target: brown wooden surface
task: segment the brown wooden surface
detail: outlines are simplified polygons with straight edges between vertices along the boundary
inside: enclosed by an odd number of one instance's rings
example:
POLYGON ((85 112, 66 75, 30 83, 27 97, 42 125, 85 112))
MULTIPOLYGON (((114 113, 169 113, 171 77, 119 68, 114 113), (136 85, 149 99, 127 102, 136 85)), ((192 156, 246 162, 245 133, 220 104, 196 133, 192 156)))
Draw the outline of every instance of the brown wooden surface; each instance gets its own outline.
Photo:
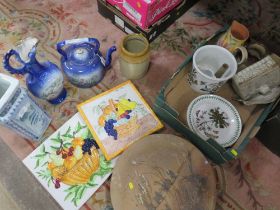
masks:
POLYGON ((190 143, 182 138, 168 134, 159 134, 146 137, 138 141, 129 147, 118 160, 113 172, 111 184, 111 197, 113 206, 115 210, 180 210, 214 209, 216 200, 216 178, 213 169, 201 152, 190 143))

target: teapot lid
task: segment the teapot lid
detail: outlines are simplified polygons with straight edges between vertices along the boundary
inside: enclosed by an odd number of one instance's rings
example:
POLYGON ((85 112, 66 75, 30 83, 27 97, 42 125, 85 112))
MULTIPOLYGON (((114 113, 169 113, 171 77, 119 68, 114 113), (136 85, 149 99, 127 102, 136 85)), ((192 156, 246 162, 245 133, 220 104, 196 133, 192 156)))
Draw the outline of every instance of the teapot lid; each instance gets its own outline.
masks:
POLYGON ((84 44, 73 45, 71 46, 66 50, 67 54, 67 60, 71 63, 75 65, 90 65, 95 62, 97 62, 96 58, 100 57, 98 56, 96 56, 95 47, 87 43, 82 43, 84 44))

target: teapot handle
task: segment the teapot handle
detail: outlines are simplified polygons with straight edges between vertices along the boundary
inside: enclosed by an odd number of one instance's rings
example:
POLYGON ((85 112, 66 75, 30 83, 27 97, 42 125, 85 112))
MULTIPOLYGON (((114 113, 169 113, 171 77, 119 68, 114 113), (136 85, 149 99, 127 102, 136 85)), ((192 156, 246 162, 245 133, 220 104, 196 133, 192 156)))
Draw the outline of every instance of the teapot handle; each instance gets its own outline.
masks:
POLYGON ((67 58, 67 56, 65 52, 62 48, 66 45, 72 44, 89 43, 94 43, 95 45, 95 53, 98 53, 100 46, 100 44, 98 40, 94 38, 79 38, 75 39, 62 41, 58 43, 57 42, 56 48, 57 46, 57 51, 66 58, 67 58))
POLYGON ((3 64, 4 68, 10 72, 12 74, 23 74, 27 73, 26 68, 24 60, 23 62, 18 53, 18 52, 12 49, 7 53, 6 53, 3 59, 3 64), (15 56, 17 61, 18 61, 25 66, 21 67, 23 68, 15 68, 10 65, 10 58, 13 56, 15 56))

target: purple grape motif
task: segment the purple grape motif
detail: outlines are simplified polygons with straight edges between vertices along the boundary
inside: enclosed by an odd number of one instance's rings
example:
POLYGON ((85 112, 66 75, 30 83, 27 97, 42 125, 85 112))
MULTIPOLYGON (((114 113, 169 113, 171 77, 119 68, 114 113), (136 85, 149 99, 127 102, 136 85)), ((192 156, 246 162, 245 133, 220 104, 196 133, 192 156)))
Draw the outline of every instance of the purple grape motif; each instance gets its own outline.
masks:
POLYGON ((90 156, 91 154, 91 150, 90 150, 92 146, 95 146, 97 150, 98 148, 99 150, 99 147, 95 141, 94 139, 88 138, 86 139, 84 139, 84 145, 83 143, 82 148, 83 154, 88 153, 90 156))
POLYGON ((114 137, 114 140, 117 140, 117 135, 118 137, 117 131, 118 130, 114 129, 114 123, 118 122, 117 121, 112 119, 107 120, 109 121, 105 121, 105 125, 104 128, 107 134, 110 136, 114 137))

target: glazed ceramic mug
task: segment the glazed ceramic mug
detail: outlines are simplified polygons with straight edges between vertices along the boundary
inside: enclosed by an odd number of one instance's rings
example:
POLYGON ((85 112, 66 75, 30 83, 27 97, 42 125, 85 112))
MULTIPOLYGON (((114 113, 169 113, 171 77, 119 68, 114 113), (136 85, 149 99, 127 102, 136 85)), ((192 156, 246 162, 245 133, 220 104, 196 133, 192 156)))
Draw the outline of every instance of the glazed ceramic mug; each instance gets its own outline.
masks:
POLYGON ((248 28, 244 25, 234 20, 231 25, 231 26, 219 39, 217 43, 217 45, 221 46, 227 49, 231 52, 233 52, 243 45, 248 40, 249 36, 249 32, 248 28))
POLYGON ((214 93, 219 90, 219 88, 223 86, 226 82, 236 74, 237 68, 237 62, 233 54, 226 49, 222 47, 215 45, 206 45, 201 47, 196 50, 193 56, 193 65, 192 70, 189 71, 188 76, 188 81, 192 89, 197 92, 206 94, 210 93, 214 93))
POLYGON ((143 35, 139 34, 130 34, 126 36, 125 36, 120 45, 119 58, 120 70, 123 76, 124 76, 128 79, 132 79, 133 80, 142 78, 146 73, 148 69, 150 61, 150 56, 149 43, 148 41, 143 35))

